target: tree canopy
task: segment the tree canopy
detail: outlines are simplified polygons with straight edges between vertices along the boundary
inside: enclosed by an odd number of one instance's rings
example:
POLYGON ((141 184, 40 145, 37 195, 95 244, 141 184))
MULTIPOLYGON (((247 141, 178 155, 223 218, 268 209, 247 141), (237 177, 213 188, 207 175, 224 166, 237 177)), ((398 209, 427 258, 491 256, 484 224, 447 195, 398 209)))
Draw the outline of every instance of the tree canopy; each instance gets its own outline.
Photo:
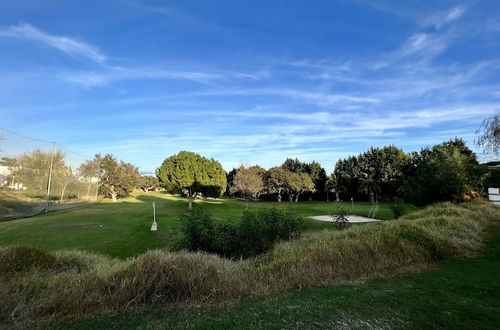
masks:
POLYGON ((264 183, 268 193, 277 193, 277 201, 280 202, 282 201, 282 193, 285 191, 287 182, 287 174, 288 172, 281 167, 273 167, 268 170, 265 174, 264 179, 264 183))
POLYGON ((410 168, 411 156, 395 146, 387 146, 382 148, 371 148, 367 151, 356 156, 349 157, 336 163, 334 171, 337 187, 346 198, 355 197, 360 193, 364 196, 368 196, 374 202, 377 193, 394 198, 402 198, 404 195, 404 185, 407 174, 410 168))
POLYGON ((211 197, 220 197, 226 188, 226 173, 219 162, 213 159, 206 158, 196 153, 187 151, 182 151, 177 154, 166 158, 162 164, 156 171, 157 176, 168 191, 176 193, 185 193, 189 198, 189 208, 191 211, 193 199, 199 194, 211 197))
POLYGON ((462 199, 464 195, 475 191, 479 191, 483 189, 482 185, 486 176, 486 170, 479 166, 475 155, 465 144, 463 140, 459 139, 455 139, 437 145, 432 148, 425 148, 419 153, 414 153, 412 162, 414 166, 409 174, 406 186, 406 199, 414 204, 421 205, 441 201, 462 199))
POLYGON ((246 208, 248 208, 248 200, 252 198, 256 199, 260 193, 264 191, 264 186, 262 177, 265 171, 265 170, 257 166, 246 168, 244 166, 240 166, 235 175, 233 180, 233 184, 231 188, 231 192, 240 192, 245 199, 246 203, 246 208))
POLYGON ((293 173, 307 173, 310 177, 314 184, 314 189, 309 192, 313 191, 323 195, 325 192, 327 179, 327 175, 325 170, 318 162, 314 161, 310 163, 302 162, 296 158, 295 159, 287 158, 281 166, 284 170, 293 173))
POLYGON ((142 189, 144 192, 148 192, 153 190, 156 191, 160 188, 160 183, 158 178, 154 176, 148 175, 144 175, 139 178, 138 183, 138 188, 142 189))
POLYGON ((139 173, 138 168, 131 164, 122 161, 118 161, 111 154, 107 154, 103 157, 99 154, 95 156, 95 161, 99 162, 101 171, 100 172, 100 176, 101 192, 106 195, 111 197, 114 203, 118 197, 127 196, 137 184, 139 179, 139 173))

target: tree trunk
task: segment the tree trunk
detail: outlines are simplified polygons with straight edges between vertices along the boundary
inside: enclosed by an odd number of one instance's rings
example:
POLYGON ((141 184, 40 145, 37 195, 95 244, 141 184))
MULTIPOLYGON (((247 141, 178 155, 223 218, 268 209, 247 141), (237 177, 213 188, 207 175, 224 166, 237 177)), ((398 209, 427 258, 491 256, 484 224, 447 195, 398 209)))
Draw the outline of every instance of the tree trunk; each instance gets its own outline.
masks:
POLYGON ((297 193, 295 196, 295 203, 299 202, 298 201, 298 200, 300 193, 297 193))
POLYGON ((90 200, 90 196, 91 182, 89 182, 86 196, 87 196, 87 200, 90 200))
POLYGON ((189 199, 188 210, 192 210, 193 202, 193 194, 192 196, 190 192, 189 194, 189 199))
POLYGON ((248 198, 245 198, 246 206, 245 210, 248 210, 248 198))
POLYGON ((277 199, 278 203, 281 203, 282 201, 282 199, 281 190, 278 190, 278 194, 277 199))
POLYGON ((336 202, 340 202, 339 194, 340 193, 336 192, 336 202))
POLYGON ((292 202, 293 202, 293 194, 289 193, 288 198, 289 196, 289 201, 292 202))
POLYGON ((67 188, 67 184, 63 185, 63 186, 60 199, 60 205, 63 201, 63 200, 66 188, 67 188))
POLYGON ((373 205, 374 201, 374 196, 373 192, 370 192, 370 201, 373 205))
POLYGON ((112 201, 114 204, 117 200, 117 193, 115 192, 111 192, 112 201))
POLYGON ((327 189, 326 194, 326 202, 329 202, 329 193, 327 189))

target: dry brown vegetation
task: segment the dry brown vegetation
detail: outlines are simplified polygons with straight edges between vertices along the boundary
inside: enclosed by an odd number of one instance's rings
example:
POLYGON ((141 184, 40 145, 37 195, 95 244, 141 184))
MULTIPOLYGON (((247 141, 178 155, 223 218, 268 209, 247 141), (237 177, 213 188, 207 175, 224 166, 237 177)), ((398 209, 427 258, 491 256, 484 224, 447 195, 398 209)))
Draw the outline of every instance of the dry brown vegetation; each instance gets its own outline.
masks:
POLYGON ((281 292, 297 288, 333 285, 356 282, 379 276, 392 274, 410 268, 422 268, 439 259, 468 257, 477 253, 481 246, 487 224, 500 219, 500 209, 485 202, 475 201, 461 204, 442 203, 431 206, 397 220, 358 226, 342 231, 325 230, 293 241, 279 243, 268 253, 251 259, 234 261, 203 253, 171 252, 156 250, 125 260, 114 259, 79 251, 62 251, 51 253, 33 247, 19 246, 0 248, 0 322, 6 325, 24 327, 43 324, 64 318, 88 317, 135 311, 147 306, 154 307, 180 302, 187 303, 213 302, 281 292))

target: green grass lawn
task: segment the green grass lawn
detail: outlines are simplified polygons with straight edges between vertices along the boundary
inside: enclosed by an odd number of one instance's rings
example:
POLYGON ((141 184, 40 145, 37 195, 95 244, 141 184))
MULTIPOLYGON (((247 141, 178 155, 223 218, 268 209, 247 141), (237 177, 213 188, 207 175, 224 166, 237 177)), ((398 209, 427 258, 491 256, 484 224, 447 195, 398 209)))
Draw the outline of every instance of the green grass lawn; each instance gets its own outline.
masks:
POLYGON ((437 262, 436 269, 422 273, 399 276, 372 281, 365 284, 301 290, 280 296, 257 298, 241 303, 227 306, 155 311, 148 311, 140 315, 118 317, 74 322, 62 325, 63 329, 82 329, 141 328, 170 329, 174 328, 201 329, 329 329, 333 328, 352 329, 392 328, 427 329, 443 328, 452 329, 498 329, 500 321, 500 228, 498 224, 489 231, 489 239, 480 256, 472 259, 437 262))
MULTIPOLYGON (((171 196, 164 193, 137 193, 114 204, 106 199, 102 202, 90 205, 38 215, 30 218, 0 222, 0 245, 29 244, 51 250, 66 249, 82 249, 122 258, 137 255, 149 249, 160 248, 169 248, 178 235, 179 217, 187 208, 187 199, 171 196), (152 219, 152 201, 156 201, 158 228, 158 232, 149 232, 152 219)), ((372 206, 368 203, 355 203, 353 208, 350 203, 319 202, 314 201, 296 203, 250 202, 249 210, 265 207, 278 207, 283 208, 292 206, 301 216, 324 215, 336 210, 337 206, 344 206, 350 213, 367 216, 372 206)), ((225 221, 238 221, 245 208, 245 202, 235 199, 234 198, 198 200, 197 204, 203 206, 218 219, 225 221), (219 202, 223 204, 214 204, 209 202, 219 202)), ((335 224, 305 219, 305 231, 319 230, 325 228, 332 228, 335 224)), ((380 219, 390 219, 395 218, 388 204, 381 204, 376 215, 380 219)), ((415 207, 407 205, 409 211, 415 207)))

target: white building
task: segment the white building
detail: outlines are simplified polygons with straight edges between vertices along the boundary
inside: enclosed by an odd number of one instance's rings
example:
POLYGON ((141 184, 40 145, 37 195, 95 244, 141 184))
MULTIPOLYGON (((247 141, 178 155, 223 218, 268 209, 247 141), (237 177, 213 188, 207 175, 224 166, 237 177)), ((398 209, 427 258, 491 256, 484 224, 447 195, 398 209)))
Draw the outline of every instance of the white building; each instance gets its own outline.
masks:
POLYGON ((9 178, 11 172, 8 166, 6 166, 0 165, 0 189, 22 190, 23 190, 27 189, 20 183, 11 182, 9 178))

